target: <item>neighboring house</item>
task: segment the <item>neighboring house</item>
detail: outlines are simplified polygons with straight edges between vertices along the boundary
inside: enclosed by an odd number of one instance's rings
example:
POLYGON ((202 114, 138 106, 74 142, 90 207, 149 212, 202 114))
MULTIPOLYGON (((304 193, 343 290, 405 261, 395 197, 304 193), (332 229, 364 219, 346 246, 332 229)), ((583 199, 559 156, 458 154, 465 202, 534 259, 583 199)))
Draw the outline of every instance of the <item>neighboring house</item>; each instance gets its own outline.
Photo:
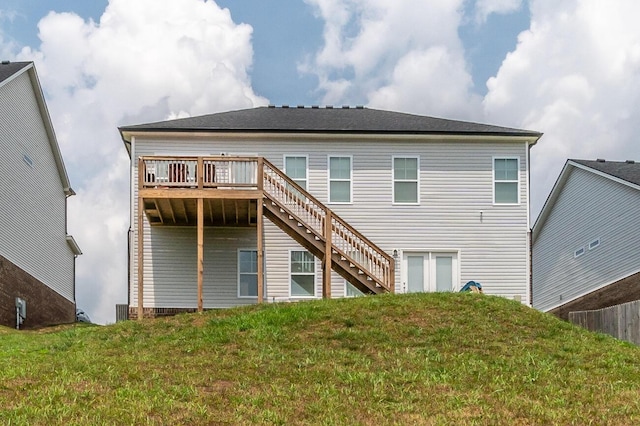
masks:
POLYGON ((131 161, 131 204, 129 316, 154 316, 198 309, 228 307, 265 301, 291 301, 322 297, 341 297, 365 293, 431 291, 457 291, 470 279, 481 283, 485 292, 529 303, 530 288, 529 239, 529 151, 542 134, 536 132, 364 108, 274 107, 270 106, 119 128, 131 161))
POLYGON ((640 251, 638 245, 640 234, 640 164, 634 162, 568 160, 548 198, 533 228, 533 307, 567 319, 569 312, 598 309, 634 300, 640 299, 640 251))
POLYGON ((31 62, 11 62, 3 61, 0 65, 0 184, 2 188, 0 192, 0 325, 16 327, 16 297, 26 301, 26 318, 20 327, 31 328, 47 325, 74 322, 76 317, 75 302, 75 257, 81 253, 73 238, 66 233, 67 198, 75 193, 71 188, 34 66, 31 62))

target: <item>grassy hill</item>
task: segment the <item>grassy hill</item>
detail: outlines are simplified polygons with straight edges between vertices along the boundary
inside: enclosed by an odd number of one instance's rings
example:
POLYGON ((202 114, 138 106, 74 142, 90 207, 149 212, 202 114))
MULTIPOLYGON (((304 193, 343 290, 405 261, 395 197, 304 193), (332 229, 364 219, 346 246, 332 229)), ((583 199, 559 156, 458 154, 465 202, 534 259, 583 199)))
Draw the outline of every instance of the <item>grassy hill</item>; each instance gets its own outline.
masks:
POLYGON ((509 300, 469 293, 450 294, 390 295, 363 298, 268 305, 179 316, 167 319, 124 322, 109 326, 75 326, 29 333, 0 328, 0 424, 256 424, 457 424, 523 425, 532 424, 638 424, 640 417, 640 348, 603 335, 590 333, 509 300))

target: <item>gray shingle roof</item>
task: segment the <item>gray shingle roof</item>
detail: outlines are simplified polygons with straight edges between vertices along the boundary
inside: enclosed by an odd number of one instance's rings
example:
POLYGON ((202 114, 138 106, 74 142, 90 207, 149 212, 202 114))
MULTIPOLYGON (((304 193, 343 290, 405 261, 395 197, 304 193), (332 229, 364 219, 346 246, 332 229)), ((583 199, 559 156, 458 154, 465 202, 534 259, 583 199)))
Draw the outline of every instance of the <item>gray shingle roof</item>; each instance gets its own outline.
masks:
POLYGON ((4 81, 15 74, 22 69, 31 64, 31 62, 11 62, 7 63, 5 60, 0 63, 0 84, 4 81))
POLYGON ((302 107, 274 107, 268 106, 206 115, 144 124, 119 127, 120 132, 135 131, 177 131, 240 132, 290 132, 313 133, 372 133, 411 134, 455 134, 541 137, 541 133, 532 131, 416 115, 361 107, 338 107, 334 108, 302 107))
POLYGON ((573 162, 583 165, 610 175, 634 184, 640 185, 640 163, 631 161, 623 161, 583 160, 572 159, 573 162))

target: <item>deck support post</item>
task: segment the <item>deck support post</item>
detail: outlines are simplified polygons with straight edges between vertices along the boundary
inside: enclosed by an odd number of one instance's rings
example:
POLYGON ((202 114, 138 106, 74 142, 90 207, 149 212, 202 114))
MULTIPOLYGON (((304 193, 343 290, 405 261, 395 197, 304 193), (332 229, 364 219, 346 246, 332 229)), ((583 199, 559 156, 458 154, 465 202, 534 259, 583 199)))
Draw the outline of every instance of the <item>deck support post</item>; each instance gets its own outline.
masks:
POLYGON ((257 301, 259 304, 264 302, 264 242, 263 238, 264 234, 264 218, 263 213, 264 191, 264 165, 263 158, 259 156, 258 161, 257 174, 256 181, 260 194, 257 200, 257 211, 256 215, 257 235, 257 301))
POLYGON ((263 213, 263 197, 260 197, 257 201, 257 293, 258 303, 263 303, 264 297, 264 252, 263 229, 264 224, 263 213))
POLYGON ((144 231, 143 198, 138 196, 138 208, 137 223, 138 227, 137 238, 137 294, 138 298, 137 315, 137 319, 139 320, 143 319, 143 291, 144 283, 143 285, 144 271, 144 231))
POLYGON ((389 283, 389 287, 390 293, 395 294, 396 291, 395 286, 395 264, 396 260, 394 257, 394 259, 390 261, 390 266, 388 272, 389 276, 387 282, 389 283))
MULTIPOLYGON (((144 312, 143 305, 143 296, 144 284, 143 282, 144 274, 144 212, 143 205, 144 201, 143 197, 138 196, 137 203, 137 277, 137 296, 138 300, 137 313, 137 319, 142 321, 144 312)), ((143 177, 145 165, 141 157, 138 160, 138 194, 144 185, 143 177)))
POLYGON ((332 223, 331 210, 327 209, 325 211, 325 230, 324 228, 325 245, 324 256, 322 266, 323 279, 322 286, 322 290, 323 298, 331 298, 331 283, 332 249, 332 223))
POLYGON ((203 263, 204 225, 203 198, 198 198, 197 201, 197 298, 198 312, 203 312, 203 277, 204 267, 203 263))

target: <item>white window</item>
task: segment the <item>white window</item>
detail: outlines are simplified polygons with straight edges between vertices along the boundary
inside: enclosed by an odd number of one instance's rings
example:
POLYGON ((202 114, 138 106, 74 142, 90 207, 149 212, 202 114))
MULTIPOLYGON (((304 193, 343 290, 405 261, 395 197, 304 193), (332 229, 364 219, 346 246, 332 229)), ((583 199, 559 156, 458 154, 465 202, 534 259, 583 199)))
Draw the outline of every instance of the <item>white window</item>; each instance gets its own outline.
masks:
POLYGON ((493 158, 494 190, 494 204, 519 204, 519 158, 493 158))
POLYGON ((585 251, 584 247, 580 247, 574 251, 574 258, 576 258, 583 255, 585 252, 585 251))
POLYGON ((241 250, 238 251, 238 297, 257 297, 258 293, 258 276, 257 272, 258 268, 258 259, 257 250, 241 250))
POLYGON ((307 190, 307 156, 285 156, 284 161, 285 170, 285 174, 288 176, 304 189, 307 190))
POLYGON ((329 156, 328 161, 329 193, 328 199, 330 203, 351 203, 352 185, 352 158, 349 156, 342 157, 334 156, 329 156))
POLYGON ((419 157, 393 157, 393 202, 397 204, 419 204, 419 157))
POLYGON ((313 255, 307 251, 290 251, 290 293, 292 297, 315 297, 315 260, 313 255))
POLYGON ((591 241, 588 246, 589 250, 592 250, 596 248, 600 245, 600 239, 596 239, 596 240, 591 241))

